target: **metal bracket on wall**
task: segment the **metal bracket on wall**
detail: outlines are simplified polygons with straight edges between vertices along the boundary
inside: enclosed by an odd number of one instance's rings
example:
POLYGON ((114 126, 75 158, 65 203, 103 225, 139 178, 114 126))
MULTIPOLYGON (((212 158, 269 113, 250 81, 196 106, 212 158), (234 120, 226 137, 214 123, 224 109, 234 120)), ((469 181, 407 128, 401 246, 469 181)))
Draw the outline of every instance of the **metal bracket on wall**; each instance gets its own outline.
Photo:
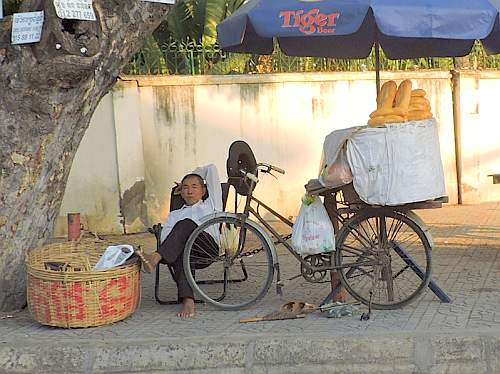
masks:
POLYGON ((500 184, 500 174, 489 174, 491 175, 487 175, 493 177, 493 184, 500 184))

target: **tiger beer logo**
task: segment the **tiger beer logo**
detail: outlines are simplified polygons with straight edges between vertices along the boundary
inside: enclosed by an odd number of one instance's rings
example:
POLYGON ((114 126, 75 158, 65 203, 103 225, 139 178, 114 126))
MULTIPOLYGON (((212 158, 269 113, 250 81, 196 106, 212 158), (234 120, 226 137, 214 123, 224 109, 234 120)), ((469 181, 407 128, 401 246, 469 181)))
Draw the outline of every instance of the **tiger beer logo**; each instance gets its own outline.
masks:
POLYGON ((339 12, 326 14, 320 12, 319 8, 314 8, 306 12, 303 10, 287 10, 279 12, 279 17, 282 18, 282 23, 281 27, 286 28, 298 28, 300 32, 308 35, 316 33, 327 34, 336 32, 336 24, 340 16, 339 12))

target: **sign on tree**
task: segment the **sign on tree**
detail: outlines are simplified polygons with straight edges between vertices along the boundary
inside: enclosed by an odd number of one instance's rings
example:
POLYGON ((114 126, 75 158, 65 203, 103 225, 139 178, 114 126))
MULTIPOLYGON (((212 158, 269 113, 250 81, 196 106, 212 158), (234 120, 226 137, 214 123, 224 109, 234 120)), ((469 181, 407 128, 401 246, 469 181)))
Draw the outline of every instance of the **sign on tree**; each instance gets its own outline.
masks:
POLYGON ((42 11, 35 12, 17 13, 13 15, 12 26, 11 40, 12 44, 21 44, 39 42, 41 38, 41 34, 44 20, 44 12, 42 11))
POLYGON ((96 16, 92 4, 92 0, 54 0, 53 3, 58 17, 64 19, 74 19, 96 21, 96 16))
POLYGON ((168 4, 175 4, 175 0, 142 0, 148 2, 152 2, 168 4))

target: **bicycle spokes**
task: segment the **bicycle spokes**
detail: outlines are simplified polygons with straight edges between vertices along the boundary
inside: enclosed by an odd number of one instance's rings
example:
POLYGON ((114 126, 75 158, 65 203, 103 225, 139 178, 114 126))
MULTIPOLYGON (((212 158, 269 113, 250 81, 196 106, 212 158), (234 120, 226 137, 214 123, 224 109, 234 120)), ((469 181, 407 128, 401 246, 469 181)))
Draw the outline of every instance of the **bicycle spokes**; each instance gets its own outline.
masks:
POLYGON ((427 284, 430 278, 430 245, 421 229, 411 220, 402 213, 390 212, 368 214, 355 217, 345 226, 339 236, 337 247, 336 260, 337 266, 347 267, 340 271, 347 289, 354 297, 367 304, 372 300, 373 307, 382 308, 392 308, 397 307, 413 299, 427 284))
POLYGON ((271 284, 274 272, 271 249, 264 237, 257 228, 240 219, 233 216, 213 218, 197 228, 188 241, 184 256, 190 256, 189 266, 196 269, 196 278, 192 278, 190 282, 195 292, 204 300, 223 309, 240 309, 253 303, 264 296, 271 284), (206 246, 206 241, 201 240, 205 233, 214 233, 214 227, 215 231, 210 249, 200 250, 199 247, 206 246))

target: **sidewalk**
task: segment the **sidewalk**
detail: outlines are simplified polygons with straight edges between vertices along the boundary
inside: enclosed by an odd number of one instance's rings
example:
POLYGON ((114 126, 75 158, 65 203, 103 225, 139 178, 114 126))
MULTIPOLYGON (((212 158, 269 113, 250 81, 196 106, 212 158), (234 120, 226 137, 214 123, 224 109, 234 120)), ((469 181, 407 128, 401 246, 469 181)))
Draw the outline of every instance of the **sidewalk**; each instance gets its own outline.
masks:
MULTIPOLYGON (((32 320, 27 310, 0 320, 0 373, 50 373, 170 372, 217 373, 442 373, 500 373, 500 202, 466 206, 447 206, 441 209, 416 211, 431 228, 435 244, 433 255, 433 277, 454 301, 450 304, 442 304, 429 290, 414 303, 399 310, 374 311, 370 321, 364 322, 355 317, 328 319, 316 312, 303 319, 245 324, 238 323, 240 318, 261 315, 276 309, 286 301, 297 300, 318 303, 328 294, 328 284, 312 285, 298 278, 286 284, 283 299, 276 295, 274 284, 263 301, 249 310, 234 312, 217 311, 206 305, 197 305, 197 316, 191 320, 182 320, 174 316, 178 306, 162 306, 155 303, 153 295, 154 280, 152 275, 143 275, 142 284, 143 291, 141 305, 132 317, 113 325, 96 328, 67 330, 42 326, 32 320)), ((283 251, 279 251, 283 280, 299 273, 297 262, 283 251)), ((154 240, 150 234, 127 236, 129 242, 140 243, 147 249, 154 249, 154 240)), ((166 298, 177 295, 169 279, 163 293, 166 298)))

